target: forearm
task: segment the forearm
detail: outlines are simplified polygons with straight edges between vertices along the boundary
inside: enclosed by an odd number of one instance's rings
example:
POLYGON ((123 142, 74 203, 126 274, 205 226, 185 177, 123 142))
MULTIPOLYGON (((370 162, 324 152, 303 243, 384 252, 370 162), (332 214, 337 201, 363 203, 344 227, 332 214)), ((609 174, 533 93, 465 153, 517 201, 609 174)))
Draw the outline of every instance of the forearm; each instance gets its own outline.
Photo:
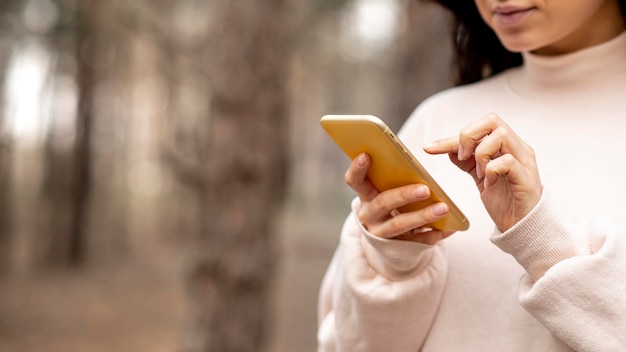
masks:
POLYGON ((333 260, 325 279, 320 298, 320 327, 318 336, 320 351, 416 351, 423 344, 437 309, 445 281, 447 266, 443 246, 439 245, 433 246, 404 241, 378 239, 367 233, 355 221, 351 215, 343 229, 340 247, 333 260))
POLYGON ((556 336, 576 351, 615 351, 623 349, 626 344, 626 277, 626 232, 622 226, 607 218, 597 218, 586 226, 564 226, 561 218, 551 211, 549 205, 540 203, 538 211, 533 213, 517 227, 503 234, 494 237, 494 242, 514 256, 529 273, 522 281, 520 288, 520 302, 529 312, 556 336), (538 245, 537 239, 543 239, 544 245, 538 245), (533 239, 523 239, 524 236, 533 236, 533 239))

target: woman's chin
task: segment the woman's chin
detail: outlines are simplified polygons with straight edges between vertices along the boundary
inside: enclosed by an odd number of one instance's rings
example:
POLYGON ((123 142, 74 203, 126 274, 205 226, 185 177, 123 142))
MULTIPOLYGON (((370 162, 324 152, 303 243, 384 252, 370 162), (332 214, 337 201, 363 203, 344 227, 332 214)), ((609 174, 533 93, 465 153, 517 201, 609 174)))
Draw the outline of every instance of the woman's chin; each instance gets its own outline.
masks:
POLYGON ((541 45, 529 41, 521 40, 502 40, 501 38, 501 42, 505 48, 509 51, 517 53, 528 52, 532 52, 541 49, 542 47, 541 45))

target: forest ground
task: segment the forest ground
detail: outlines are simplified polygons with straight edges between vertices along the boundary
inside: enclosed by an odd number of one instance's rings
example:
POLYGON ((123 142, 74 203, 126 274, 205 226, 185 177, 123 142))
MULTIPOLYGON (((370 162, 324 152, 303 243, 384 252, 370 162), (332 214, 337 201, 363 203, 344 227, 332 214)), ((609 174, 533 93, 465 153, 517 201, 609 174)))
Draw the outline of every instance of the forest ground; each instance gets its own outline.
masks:
MULTIPOLYGON (((132 247, 133 253, 118 260, 100 261, 80 269, 55 271, 34 275, 14 275, 0 280, 0 352, 93 352, 128 351, 171 352, 180 351, 182 331, 184 327, 184 246, 171 240, 149 241, 136 234, 134 241, 144 245, 132 247)), ((288 201, 278 223, 281 255, 275 284, 274 314, 268 352, 315 351, 317 294, 322 277, 337 242, 340 226, 348 210, 348 204, 342 199, 327 199, 323 202, 305 202, 292 199, 288 201)))

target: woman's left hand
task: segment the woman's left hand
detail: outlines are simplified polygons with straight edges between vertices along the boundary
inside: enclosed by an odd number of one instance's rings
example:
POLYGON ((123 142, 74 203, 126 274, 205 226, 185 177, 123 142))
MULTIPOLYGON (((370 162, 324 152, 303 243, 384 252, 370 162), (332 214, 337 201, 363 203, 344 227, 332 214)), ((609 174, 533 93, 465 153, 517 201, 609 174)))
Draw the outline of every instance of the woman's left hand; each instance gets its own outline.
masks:
POLYGON ((431 154, 449 154, 451 161, 474 178, 480 192, 482 201, 491 217, 501 231, 508 230, 531 211, 539 201, 542 191, 542 187, 536 162, 534 150, 519 137, 502 119, 495 114, 489 114, 469 125, 462 130, 460 135, 439 140, 428 146, 424 147, 425 151, 431 154))

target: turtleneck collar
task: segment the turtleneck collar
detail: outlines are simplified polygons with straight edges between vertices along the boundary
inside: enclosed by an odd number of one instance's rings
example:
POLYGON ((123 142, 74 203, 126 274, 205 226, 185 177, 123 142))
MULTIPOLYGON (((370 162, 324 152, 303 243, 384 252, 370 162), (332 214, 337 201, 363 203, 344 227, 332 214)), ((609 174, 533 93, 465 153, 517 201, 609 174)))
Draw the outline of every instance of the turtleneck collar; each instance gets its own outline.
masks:
POLYGON ((557 56, 541 56, 527 52, 523 53, 524 64, 522 68, 510 76, 509 85, 513 92, 523 97, 537 101, 550 100, 553 104, 555 99, 564 99, 570 103, 575 103, 579 98, 588 101, 618 91, 626 90, 626 31, 620 35, 599 45, 568 54, 557 56))

